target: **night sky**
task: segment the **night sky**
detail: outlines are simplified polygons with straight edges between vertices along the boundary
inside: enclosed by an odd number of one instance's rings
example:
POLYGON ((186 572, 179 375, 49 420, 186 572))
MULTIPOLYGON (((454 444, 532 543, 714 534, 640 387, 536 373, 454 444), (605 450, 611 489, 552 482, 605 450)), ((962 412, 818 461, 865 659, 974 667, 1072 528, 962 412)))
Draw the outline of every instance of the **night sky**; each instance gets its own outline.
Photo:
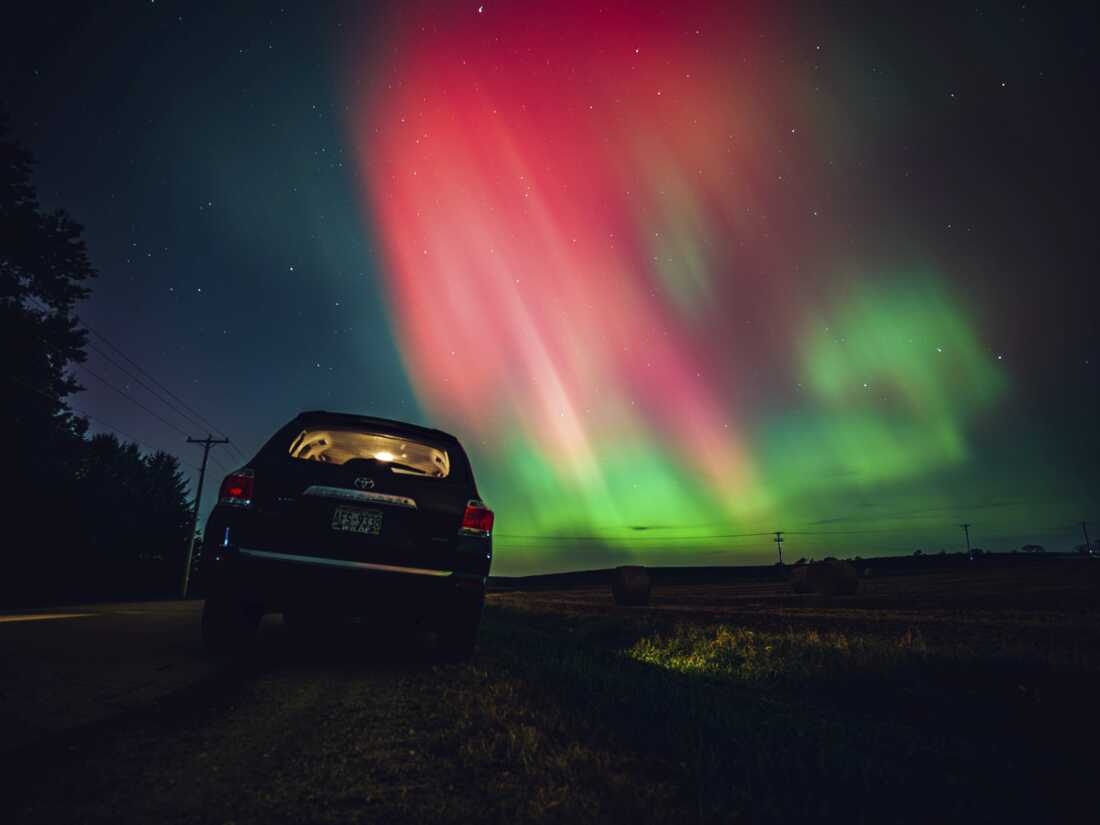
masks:
POLYGON ((1100 519, 1098 400, 1096 11, 990 4, 945 11, 808 4, 403 2, 390 4, 178 3, 161 0, 3 12, 0 97, 14 133, 36 154, 39 198, 81 221, 99 276, 79 313, 94 332, 75 405, 101 430, 178 454, 192 478, 202 451, 182 442, 215 426, 235 444, 215 449, 202 512, 211 506, 218 481, 299 410, 324 408, 412 420, 455 432, 470 451, 482 494, 497 512, 497 574, 640 562, 700 564, 773 561, 772 530, 786 530, 786 557, 959 550, 965 521, 977 546, 1004 551, 1032 541, 1060 551, 1080 543, 1080 521, 1100 519), (188 421, 119 369, 130 358, 207 420, 188 421))

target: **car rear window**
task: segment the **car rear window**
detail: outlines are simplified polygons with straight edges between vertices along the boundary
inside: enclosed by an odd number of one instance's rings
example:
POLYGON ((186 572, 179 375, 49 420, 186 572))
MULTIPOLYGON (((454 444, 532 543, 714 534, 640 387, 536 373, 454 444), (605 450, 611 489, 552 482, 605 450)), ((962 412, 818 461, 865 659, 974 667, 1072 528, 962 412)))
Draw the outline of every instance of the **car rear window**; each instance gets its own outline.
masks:
POLYGON ((452 461, 450 454, 445 448, 400 436, 336 428, 312 428, 303 430, 290 442, 289 453, 292 458, 340 465, 355 459, 372 459, 388 464, 394 473, 442 479, 451 475, 452 461))

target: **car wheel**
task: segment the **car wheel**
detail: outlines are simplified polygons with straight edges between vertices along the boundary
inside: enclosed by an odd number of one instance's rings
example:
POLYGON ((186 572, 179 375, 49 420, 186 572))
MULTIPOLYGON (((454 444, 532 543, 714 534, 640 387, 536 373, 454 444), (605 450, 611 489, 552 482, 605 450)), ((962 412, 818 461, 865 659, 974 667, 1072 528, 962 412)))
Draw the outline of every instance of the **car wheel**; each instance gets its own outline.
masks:
POLYGON ((204 644, 209 652, 216 655, 231 655, 246 652, 254 644, 262 612, 230 599, 206 599, 202 619, 202 635, 204 644))
POLYGON ((480 610, 477 615, 471 617, 457 618, 445 628, 440 630, 438 634, 437 648, 442 658, 448 661, 465 661, 470 659, 475 652, 480 621, 480 610))
POLYGON ((297 642, 313 642, 324 637, 326 632, 331 629, 333 621, 322 615, 308 610, 298 609, 284 612, 283 619, 289 638, 297 642))

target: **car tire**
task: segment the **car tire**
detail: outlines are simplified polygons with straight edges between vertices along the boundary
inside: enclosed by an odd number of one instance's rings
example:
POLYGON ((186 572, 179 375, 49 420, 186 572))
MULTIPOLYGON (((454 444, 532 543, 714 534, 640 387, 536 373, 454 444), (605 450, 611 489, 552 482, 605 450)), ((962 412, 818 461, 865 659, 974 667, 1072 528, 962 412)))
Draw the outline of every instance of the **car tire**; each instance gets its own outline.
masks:
POLYGON ((202 618, 202 638, 207 651, 214 655, 237 655, 248 652, 254 644, 262 612, 258 610, 229 599, 219 598, 208 598, 205 603, 202 618))
POLYGON ((469 660, 475 652, 481 616, 479 609, 471 615, 457 617, 444 628, 439 630, 437 640, 437 648, 443 660, 455 662, 469 660))
POLYGON ((326 637, 326 633, 330 633, 335 623, 335 620, 322 614, 301 609, 296 609, 291 611, 284 611, 283 620, 289 638, 297 642, 310 643, 326 637))

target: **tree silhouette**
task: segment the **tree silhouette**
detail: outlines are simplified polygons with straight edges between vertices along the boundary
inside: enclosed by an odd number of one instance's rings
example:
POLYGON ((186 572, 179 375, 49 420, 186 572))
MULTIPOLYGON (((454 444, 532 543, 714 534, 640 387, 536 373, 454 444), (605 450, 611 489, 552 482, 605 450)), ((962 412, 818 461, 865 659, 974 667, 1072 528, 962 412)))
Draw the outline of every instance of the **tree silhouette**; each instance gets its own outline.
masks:
POLYGON ((122 443, 111 434, 98 434, 84 444, 78 467, 74 508, 79 512, 84 534, 70 545, 70 553, 63 553, 65 571, 83 570, 75 595, 123 597, 172 593, 182 568, 190 517, 185 484, 176 458, 161 451, 144 457, 135 444, 122 443))
POLYGON ((85 360, 86 335, 75 314, 76 303, 88 295, 86 283, 95 276, 79 226, 63 210, 45 211, 39 205, 32 180, 33 160, 29 152, 9 136, 6 119, 0 114, 0 348, 4 362, 0 383, 5 401, 0 407, 0 426, 6 434, 4 459, 0 466, 8 538, 0 547, 5 573, 0 578, 0 604, 169 593, 177 586, 189 521, 186 488, 175 457, 161 452, 143 456, 137 445, 121 443, 114 435, 98 435, 86 441, 87 423, 69 408, 66 398, 81 389, 68 368, 85 360))
POLYGON ((81 388, 66 370, 69 363, 84 361, 86 336, 73 312, 76 303, 89 293, 82 283, 96 276, 81 236, 82 228, 62 210, 44 212, 39 205, 31 179, 33 160, 29 152, 8 136, 6 117, 0 115, 0 342, 5 359, 5 378, 14 385, 6 388, 7 403, 3 407, 4 423, 18 424, 21 436, 15 445, 32 449, 42 465, 44 443, 28 439, 28 426, 35 435, 51 435, 68 445, 70 437, 84 432, 67 408, 63 399, 81 388))
POLYGON ((48 572, 50 566, 40 551, 46 532, 59 539, 76 528, 56 503, 69 499, 73 486, 73 456, 79 449, 87 423, 73 416, 64 399, 80 388, 67 370, 69 363, 84 361, 85 334, 73 313, 76 302, 88 294, 84 282, 95 276, 79 227, 63 210, 45 212, 39 205, 31 177, 33 162, 30 153, 10 137, 6 118, 0 114, 0 348, 5 362, 0 379, 5 401, 0 407, 0 426, 6 434, 4 462, 0 463, 0 484, 5 490, 5 507, 11 508, 7 523, 11 540, 4 544, 5 582, 15 593, 24 590, 27 576, 34 578, 48 572))

